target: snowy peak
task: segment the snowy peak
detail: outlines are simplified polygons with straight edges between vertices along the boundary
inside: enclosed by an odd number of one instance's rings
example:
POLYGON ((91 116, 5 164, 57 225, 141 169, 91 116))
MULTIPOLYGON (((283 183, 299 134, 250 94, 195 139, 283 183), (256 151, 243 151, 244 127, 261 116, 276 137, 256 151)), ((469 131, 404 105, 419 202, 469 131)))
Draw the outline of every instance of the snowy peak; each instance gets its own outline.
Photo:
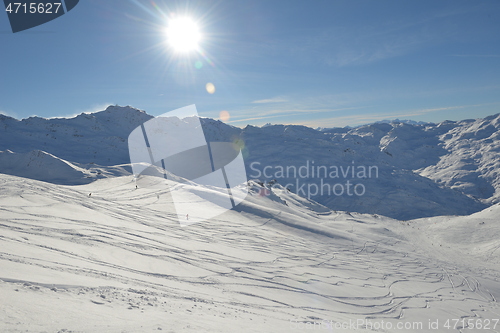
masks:
POLYGON ((239 136, 241 132, 241 129, 229 125, 219 120, 215 120, 210 118, 205 118, 201 117, 198 118, 200 122, 205 135, 206 140, 209 142, 224 142, 235 141, 239 136))
POLYGON ((375 122, 375 124, 380 124, 384 123, 389 124, 393 124, 391 123, 397 124, 401 123, 411 125, 419 126, 423 126, 433 124, 433 123, 421 121, 407 120, 401 120, 397 118, 393 120, 383 120, 375 122))
POLYGON ((128 106, 123 107, 115 105, 116 106, 109 106, 103 111, 88 114, 84 113, 81 114, 74 119, 88 126, 97 131, 109 131, 113 133, 120 133, 130 132, 137 126, 153 117, 149 115, 144 111, 128 106))
POLYGON ((37 117, 32 117, 18 121, 14 121, 10 118, 0 118, 0 128, 4 127, 4 131, 0 132, 0 150, 9 149, 18 153, 27 153, 33 150, 42 150, 65 160, 80 163, 96 163, 102 165, 115 165, 129 163, 126 140, 133 129, 153 117, 143 111, 129 107, 110 106, 105 111, 89 114, 83 113, 73 118, 60 118, 48 119, 37 117))

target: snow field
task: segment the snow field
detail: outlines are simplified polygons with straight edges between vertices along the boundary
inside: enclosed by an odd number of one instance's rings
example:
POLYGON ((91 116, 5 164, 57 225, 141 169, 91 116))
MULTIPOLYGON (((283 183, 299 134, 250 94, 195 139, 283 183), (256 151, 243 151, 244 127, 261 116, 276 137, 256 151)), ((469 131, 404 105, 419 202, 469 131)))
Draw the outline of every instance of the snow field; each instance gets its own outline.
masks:
MULTIPOLYGON (((470 217, 442 218, 408 221, 400 221, 380 216, 334 211, 278 187, 269 189, 269 196, 262 196, 262 187, 250 182, 248 198, 235 209, 205 222, 182 227, 178 223, 168 188, 136 188, 132 177, 110 178, 79 186, 56 185, 2 174, 0 178, 0 294, 0 331, 5 332, 151 332, 160 330, 170 332, 260 332, 335 331, 437 332, 428 326, 438 321, 439 331, 478 332, 474 329, 460 327, 470 319, 472 324, 500 318, 498 305, 499 287, 498 253, 494 249, 494 234, 499 230, 496 212, 486 210, 470 217), (447 235, 447 228, 437 227, 453 219, 458 220, 456 235, 477 233, 467 242, 447 235), (488 232, 475 231, 484 217, 486 213, 488 232), (452 319, 460 320, 447 331, 443 326, 452 319), (401 329, 396 325, 410 325, 412 329, 401 329), (461 252, 454 256, 447 246, 461 252), (472 261, 482 261, 482 265, 470 266, 472 261), (365 327, 348 325, 358 321, 365 327), (434 241, 442 243, 438 247, 431 245, 434 241)), ((499 332, 498 327, 487 332, 499 332)))

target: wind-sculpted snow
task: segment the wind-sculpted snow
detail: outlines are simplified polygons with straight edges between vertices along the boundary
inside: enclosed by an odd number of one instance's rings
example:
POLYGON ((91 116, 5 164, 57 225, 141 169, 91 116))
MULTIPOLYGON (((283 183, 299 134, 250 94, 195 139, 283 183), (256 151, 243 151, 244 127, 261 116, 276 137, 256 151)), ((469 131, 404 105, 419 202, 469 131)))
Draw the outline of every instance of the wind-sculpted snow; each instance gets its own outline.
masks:
MULTIPOLYGON (((439 124, 408 122, 381 122, 355 128, 338 128, 317 130, 303 126, 285 125, 248 126, 242 129, 208 118, 200 118, 201 125, 208 142, 232 141, 242 151, 248 178, 267 182, 275 180, 296 194, 314 200, 330 209, 379 214, 399 219, 408 219, 444 215, 469 215, 500 201, 500 114, 483 119, 443 122, 439 124), (374 171, 370 174, 359 172, 360 168, 374 171), (319 167, 327 172, 313 174, 319 167), (297 174, 300 168, 310 171, 297 174), (280 169, 292 172, 280 173, 280 169)), ((110 106, 104 111, 91 114, 83 114, 71 119, 45 119, 33 117, 21 121, 0 115, 0 151, 3 151, 0 172, 61 184, 80 184, 104 177, 122 175, 131 169, 124 165, 130 163, 126 139, 132 130, 153 117, 142 111, 129 107, 110 106), (16 167, 20 154, 28 154, 30 159, 43 158, 45 162, 34 161, 29 165, 42 165, 38 170, 23 163, 16 167), (49 155, 55 158, 48 164, 49 155), (6 162, 8 156, 16 157, 6 162)))
POLYGON ((116 177, 130 174, 130 165, 125 165, 117 166, 103 167, 93 164, 70 163, 44 151, 35 150, 27 153, 16 153, 9 151, 0 152, 0 163, 3 173, 13 175, 59 184, 66 184, 70 185, 90 183, 96 179, 108 177, 116 177))
MULTIPOLYGON (((421 221, 402 222, 380 216, 334 211, 295 195, 282 187, 263 187, 253 182, 249 183, 249 195, 237 211, 229 211, 215 219, 183 228, 179 226, 168 189, 135 188, 131 176, 99 180, 88 185, 66 186, 3 175, 0 179, 0 309, 0 331, 5 332, 211 332, 293 332, 297 331, 360 332, 376 331, 393 332, 478 332, 460 326, 469 319, 475 322, 498 319, 500 314, 496 299, 499 295, 498 266, 477 273, 474 267, 469 268, 466 254, 446 258, 443 247, 424 246, 420 239, 430 235, 421 221), (411 325, 412 330, 397 329, 398 325, 411 325), (428 325, 437 321, 440 329, 430 329, 428 325), (370 325, 385 325, 383 329, 370 329, 370 325), (438 253, 433 257, 425 254, 431 251, 438 253), (453 328, 453 319, 461 322, 453 328), (452 329, 444 329, 447 320, 452 329), (359 323, 355 330, 350 322, 359 323), (348 325, 344 330, 335 325, 348 325)), ((477 253, 475 259, 490 255, 498 258, 499 252, 477 253)), ((488 227, 498 233, 499 225, 489 220, 488 227)))

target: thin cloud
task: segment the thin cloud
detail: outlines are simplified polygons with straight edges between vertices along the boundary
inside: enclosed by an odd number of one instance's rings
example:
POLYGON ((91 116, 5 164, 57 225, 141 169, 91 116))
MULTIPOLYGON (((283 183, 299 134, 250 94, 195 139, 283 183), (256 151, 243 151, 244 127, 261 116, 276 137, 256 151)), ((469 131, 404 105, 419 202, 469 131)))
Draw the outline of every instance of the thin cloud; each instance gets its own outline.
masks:
POLYGON ((116 105, 113 103, 103 103, 99 104, 95 104, 90 107, 89 108, 82 111, 79 112, 81 113, 94 113, 96 112, 105 110, 108 106, 112 105, 116 105))
POLYGON ((275 115, 273 116, 267 116, 259 117, 247 118, 239 120, 233 120, 226 122, 229 123, 239 123, 251 121, 258 120, 260 120, 279 117, 283 116, 281 115, 275 115))
POLYGON ((258 100, 252 101, 251 103, 255 104, 259 104, 276 103, 280 103, 287 102, 289 101, 285 99, 280 97, 274 97, 274 98, 258 100))
POLYGON ((500 58, 500 55, 492 54, 456 54, 452 55, 449 56, 453 57, 457 57, 470 58, 500 58))
POLYGON ((309 114, 313 114, 329 112, 336 112, 350 110, 366 108, 368 107, 350 107, 348 108, 322 109, 293 109, 275 110, 271 110, 258 114, 256 114, 252 117, 246 116, 240 117, 227 122, 230 123, 242 123, 251 121, 268 119, 273 118, 282 117, 282 118, 295 116, 299 115, 303 115, 305 113, 309 114))
POLYGON ((337 127, 362 125, 382 120, 399 118, 400 119, 407 119, 411 117, 421 116, 429 113, 442 111, 463 109, 465 108, 499 104, 500 103, 488 103, 484 104, 466 105, 451 106, 447 107, 431 108, 411 110, 379 114, 372 114, 350 115, 340 117, 317 119, 309 121, 297 121, 292 124, 303 125, 311 127, 337 127))
POLYGON ((472 107, 478 107, 482 106, 495 105, 500 103, 482 103, 484 104, 465 105, 455 106, 436 108, 431 108, 412 111, 407 112, 403 114, 393 114, 391 115, 395 118, 408 117, 418 116, 433 112, 449 110, 454 110, 467 108, 472 107))
POLYGON ((17 119, 19 119, 17 114, 13 112, 8 112, 1 110, 0 109, 0 114, 1 114, 5 116, 17 119))

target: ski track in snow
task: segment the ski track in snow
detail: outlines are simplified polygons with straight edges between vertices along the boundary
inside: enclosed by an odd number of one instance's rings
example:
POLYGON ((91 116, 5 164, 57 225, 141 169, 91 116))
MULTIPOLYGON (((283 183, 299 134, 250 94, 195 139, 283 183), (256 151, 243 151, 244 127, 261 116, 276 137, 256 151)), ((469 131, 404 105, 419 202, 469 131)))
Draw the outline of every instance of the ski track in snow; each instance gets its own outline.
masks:
MULTIPOLYGON (((361 319, 376 322, 423 322, 423 330, 377 330, 392 332, 436 332, 427 328, 429 320, 440 319, 440 326, 448 319, 500 319, 500 311, 495 295, 483 286, 475 272, 455 262, 448 262, 424 256, 415 246, 389 230, 410 227, 401 222, 377 216, 331 212, 318 212, 294 203, 294 197, 287 197, 288 211, 280 212, 278 204, 264 197, 250 196, 240 212, 230 211, 207 222, 184 227, 179 226, 167 188, 159 194, 147 189, 136 189, 128 176, 82 186, 62 186, 2 175, 0 202, 0 332, 148 332, 160 330, 170 332, 285 332, 302 331, 319 331, 340 331, 328 327, 324 321, 343 322, 361 319), (283 224, 292 209, 303 223, 313 223, 348 237, 335 238, 312 232, 315 228, 293 228, 294 222, 283 224), (254 214, 250 208, 258 206, 268 214, 254 214)), ((446 331, 469 332, 479 331, 459 326, 446 331)), ((488 277, 489 283, 498 289, 499 283, 488 277)), ((486 332, 499 332, 500 327, 486 332)), ((292 195, 276 191, 277 195, 292 195)))

